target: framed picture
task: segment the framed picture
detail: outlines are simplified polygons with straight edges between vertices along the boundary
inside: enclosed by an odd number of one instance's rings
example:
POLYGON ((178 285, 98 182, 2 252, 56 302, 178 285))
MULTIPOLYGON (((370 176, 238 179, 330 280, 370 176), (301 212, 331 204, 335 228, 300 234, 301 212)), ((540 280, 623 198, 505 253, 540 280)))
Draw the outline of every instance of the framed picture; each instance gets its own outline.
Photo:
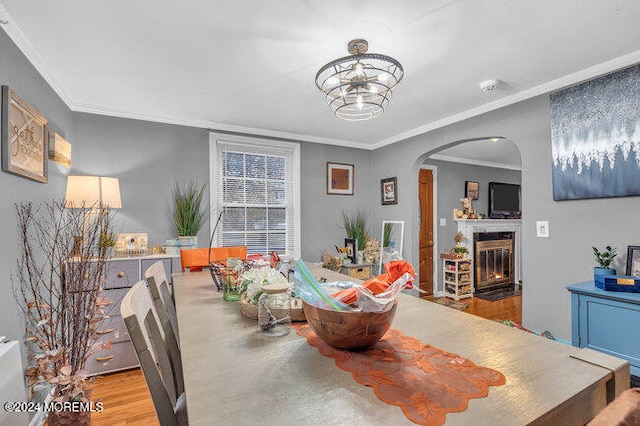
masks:
POLYGON ((640 278, 640 246, 628 246, 627 260, 626 265, 626 275, 640 278))
POLYGON ((56 132, 49 132, 49 159, 60 164, 65 167, 70 168, 71 166, 71 144, 56 132))
POLYGON ((465 184, 465 198, 468 198, 472 200, 477 200, 479 197, 479 183, 475 181, 466 181, 465 184))
POLYGON ((327 162, 327 194, 348 195, 353 195, 354 191, 354 164, 347 164, 327 162))
POLYGON ((345 245, 347 257, 351 262, 352 264, 356 264, 357 248, 357 241, 356 239, 352 239, 346 238, 345 241, 345 245))
POLYGON ((382 179, 380 184, 381 194, 381 201, 382 205, 390 205, 398 203, 397 188, 397 177, 382 179))
POLYGON ((7 86, 2 86, 1 97, 0 130, 0 136, 2 148, 2 171, 14 174, 44 183, 48 181, 48 144, 47 121, 44 117, 28 104, 7 86))
POLYGON ((640 114, 638 114, 638 88, 640 84, 640 64, 637 64, 550 94, 550 105, 553 197, 556 201, 640 195, 640 186, 636 184, 640 179, 640 169, 637 162, 637 152, 633 155, 628 155, 632 131, 640 126, 640 114))

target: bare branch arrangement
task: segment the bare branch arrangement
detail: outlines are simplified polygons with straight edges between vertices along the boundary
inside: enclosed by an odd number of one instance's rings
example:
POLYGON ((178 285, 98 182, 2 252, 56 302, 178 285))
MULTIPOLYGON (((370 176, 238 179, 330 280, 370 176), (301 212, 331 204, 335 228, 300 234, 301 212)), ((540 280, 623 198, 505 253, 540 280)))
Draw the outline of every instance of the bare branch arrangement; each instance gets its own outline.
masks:
POLYGON ((108 210, 83 208, 67 209, 61 201, 52 201, 35 208, 32 203, 16 204, 20 241, 20 252, 17 262, 17 269, 11 275, 14 293, 25 319, 27 344, 32 362, 27 369, 27 379, 32 390, 37 383, 46 382, 51 384, 53 402, 78 401, 87 402, 89 385, 84 367, 89 356, 101 349, 109 347, 110 342, 99 342, 99 322, 106 317, 104 308, 110 303, 99 295, 106 276, 106 264, 103 250, 99 250, 100 237, 110 233, 111 219, 108 210))

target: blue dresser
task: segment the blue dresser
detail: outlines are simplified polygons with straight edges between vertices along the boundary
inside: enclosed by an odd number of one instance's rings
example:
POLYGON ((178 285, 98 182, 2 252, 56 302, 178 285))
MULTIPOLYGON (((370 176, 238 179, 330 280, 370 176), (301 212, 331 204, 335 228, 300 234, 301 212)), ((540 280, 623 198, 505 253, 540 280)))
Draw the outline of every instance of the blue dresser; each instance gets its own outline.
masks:
POLYGON ((631 364, 630 369, 632 375, 640 376, 640 293, 606 291, 595 287, 593 280, 572 285, 565 287, 571 292, 572 326, 572 345, 580 347, 586 347, 628 360, 631 364))

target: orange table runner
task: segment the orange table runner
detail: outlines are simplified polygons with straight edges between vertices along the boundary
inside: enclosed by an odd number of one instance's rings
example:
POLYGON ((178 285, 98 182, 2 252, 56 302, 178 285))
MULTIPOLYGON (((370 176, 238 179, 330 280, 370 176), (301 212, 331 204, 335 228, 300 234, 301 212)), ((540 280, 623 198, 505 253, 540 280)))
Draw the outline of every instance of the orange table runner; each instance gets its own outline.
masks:
POLYGON ((372 387, 377 397, 387 403, 400 406, 407 418, 416 423, 426 425, 442 425, 445 421, 447 412, 458 412, 466 409, 470 398, 478 398, 488 396, 488 386, 498 386, 507 383, 504 375, 498 371, 476 365, 469 360, 424 343, 397 330, 391 328, 381 340, 372 347, 361 351, 350 351, 333 348, 320 339, 307 324, 297 328, 298 334, 306 338, 309 344, 317 348, 322 355, 333 358, 339 368, 350 373, 358 383, 372 387))

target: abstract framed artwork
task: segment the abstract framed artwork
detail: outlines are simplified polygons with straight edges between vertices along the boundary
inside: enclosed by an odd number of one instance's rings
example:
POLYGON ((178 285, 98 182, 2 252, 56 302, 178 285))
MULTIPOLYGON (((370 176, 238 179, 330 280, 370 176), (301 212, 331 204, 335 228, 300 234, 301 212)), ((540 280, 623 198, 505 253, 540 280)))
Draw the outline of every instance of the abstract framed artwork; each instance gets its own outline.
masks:
POLYGON ((626 269, 626 275, 635 277, 640 278, 640 246, 628 246, 627 254, 626 269))
POLYGON ((0 128, 0 136, 2 148, 2 171, 14 174, 44 183, 48 181, 48 144, 47 121, 41 114, 29 105, 12 90, 7 86, 2 86, 1 99, 0 128))
POLYGON ((354 164, 348 164, 327 162, 327 177, 326 188, 327 194, 348 195, 354 195, 354 164))
POLYGON ((640 64, 577 85, 554 93, 550 95, 551 123, 553 195, 555 201, 566 200, 631 196, 640 194, 640 113, 638 109, 638 94, 640 90, 640 64))
POLYGON ((392 205, 398 203, 397 186, 397 177, 382 179, 380 184, 381 188, 381 205, 392 205))
POLYGON ((465 198, 468 198, 472 200, 478 200, 479 196, 479 183, 475 181, 465 181, 465 198))

